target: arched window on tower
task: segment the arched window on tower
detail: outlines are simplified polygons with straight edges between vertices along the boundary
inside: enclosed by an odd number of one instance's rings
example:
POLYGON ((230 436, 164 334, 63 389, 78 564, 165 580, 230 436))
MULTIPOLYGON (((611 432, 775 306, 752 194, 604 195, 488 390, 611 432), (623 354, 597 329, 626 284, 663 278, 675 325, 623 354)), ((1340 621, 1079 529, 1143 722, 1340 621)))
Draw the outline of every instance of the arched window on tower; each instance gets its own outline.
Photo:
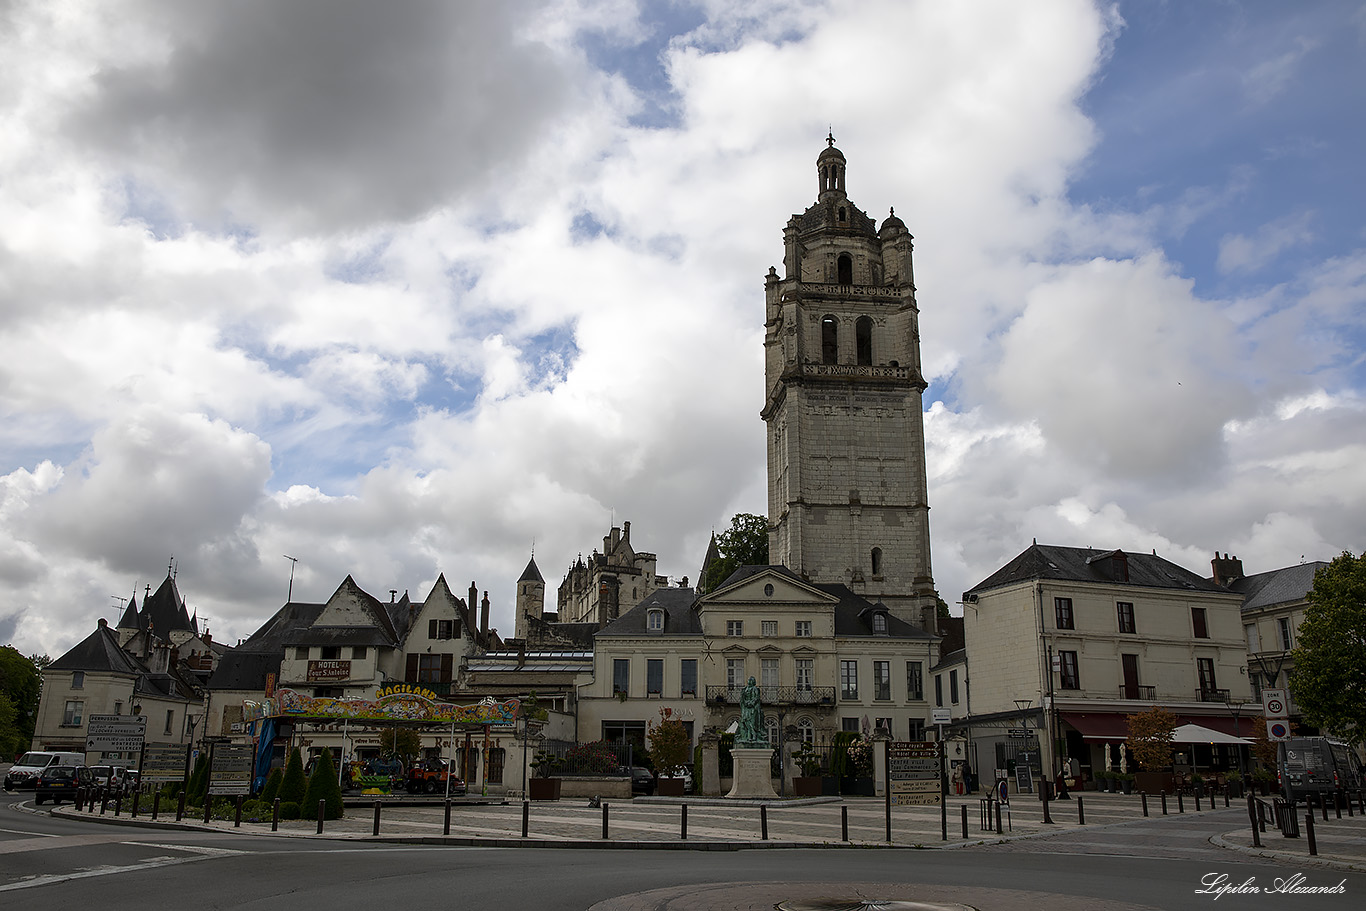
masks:
POLYGON ((876 578, 882 576, 882 552, 880 548, 874 547, 871 551, 871 560, 872 576, 876 578))
POLYGON ((853 284, 852 265, 852 258, 849 254, 845 253, 839 256, 837 260, 837 267, 838 283, 844 285, 853 284))
POLYGON ((856 321, 856 363, 860 365, 869 365, 873 364, 872 351, 872 336, 873 320, 867 316, 863 316, 856 321))
POLYGON ((827 315, 822 319, 821 328, 821 349, 822 353, 821 362, 825 364, 836 364, 838 357, 838 326, 836 318, 832 315, 827 315))

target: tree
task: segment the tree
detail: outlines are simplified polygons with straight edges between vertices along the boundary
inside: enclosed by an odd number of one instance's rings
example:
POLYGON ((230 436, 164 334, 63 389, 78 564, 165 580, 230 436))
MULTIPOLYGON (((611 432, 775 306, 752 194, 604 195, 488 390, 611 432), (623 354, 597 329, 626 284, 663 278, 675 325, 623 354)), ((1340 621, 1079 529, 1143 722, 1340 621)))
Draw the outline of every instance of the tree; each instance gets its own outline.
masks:
POLYGON ((398 758, 408 765, 422 751, 421 736, 416 730, 409 728, 388 728, 381 731, 380 736, 380 747, 382 755, 386 758, 398 758))
POLYGON ((337 770, 333 764, 330 750, 324 749, 321 754, 308 781, 307 790, 304 796, 301 811, 312 817, 320 801, 325 803, 324 818, 329 819, 340 819, 343 814, 343 805, 337 770))
POLYGON ((1171 763, 1172 739, 1179 720, 1174 714, 1159 706, 1142 713, 1127 715, 1128 732, 1127 745, 1143 771, 1159 771, 1171 763))
POLYGON ((1294 669, 1291 674, 1290 689, 1307 722, 1355 743, 1366 741, 1366 553, 1359 558, 1345 552, 1316 573, 1304 617, 1298 631, 1298 645, 1293 651, 1294 669))
POLYGON ((209 771, 209 758, 207 752, 201 752, 197 758, 190 777, 186 786, 186 794, 187 802, 192 805, 201 805, 207 795, 209 771))
POLYGON ((716 536, 717 558, 706 567, 700 585, 702 591, 712 591, 738 568, 747 565, 767 565, 769 561, 768 538, 768 520, 763 516, 741 513, 732 517, 730 528, 716 536))
POLYGON ((290 803, 301 804, 304 799, 306 791, 306 782, 304 774, 302 760, 299 748, 295 747, 291 752, 287 761, 283 778, 277 795, 282 803, 290 803))
POLYGON ((690 750, 690 737, 682 721, 672 717, 672 710, 668 708, 660 708, 660 721, 651 726, 647 735, 650 745, 650 756, 657 774, 669 774, 688 762, 690 750))
POLYGON ((51 660, 45 656, 34 658, 26 657, 11 646, 0 647, 0 697, 6 697, 13 708, 12 728, 6 729, 0 725, 0 756, 12 757, 17 753, 28 749, 32 743, 41 692, 41 677, 39 661, 43 661, 43 666, 51 660))

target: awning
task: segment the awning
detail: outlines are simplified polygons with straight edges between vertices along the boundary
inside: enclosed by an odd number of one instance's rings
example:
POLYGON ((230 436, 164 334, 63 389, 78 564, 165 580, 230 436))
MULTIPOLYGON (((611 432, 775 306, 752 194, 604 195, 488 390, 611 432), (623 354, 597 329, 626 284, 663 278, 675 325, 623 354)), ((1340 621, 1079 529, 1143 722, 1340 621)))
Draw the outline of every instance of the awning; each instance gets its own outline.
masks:
MULTIPOLYGON (((1060 719, 1081 733, 1084 740, 1093 741, 1118 742, 1126 740, 1128 736, 1127 713, 1107 712, 1059 712, 1060 719)), ((1208 734, 1175 742, 1197 743, 1247 744, 1253 732, 1253 718, 1239 718, 1237 725, 1244 737, 1235 736, 1235 719, 1215 716, 1189 716, 1177 715, 1178 731, 1183 727, 1198 728, 1208 734)))
POLYGON ((1195 723, 1187 723, 1176 728, 1172 739, 1174 743, 1193 744, 1205 743, 1210 744, 1248 745, 1250 741, 1244 738, 1239 738, 1195 723))

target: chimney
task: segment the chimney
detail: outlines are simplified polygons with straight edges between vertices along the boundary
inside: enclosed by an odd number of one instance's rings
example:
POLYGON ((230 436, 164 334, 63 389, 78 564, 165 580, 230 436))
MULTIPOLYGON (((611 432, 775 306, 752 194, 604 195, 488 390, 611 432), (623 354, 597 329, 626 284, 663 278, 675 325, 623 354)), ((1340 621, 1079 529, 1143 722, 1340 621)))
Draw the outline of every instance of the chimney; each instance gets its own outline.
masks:
POLYGON ((622 525, 622 539, 626 541, 629 545, 629 536, 631 523, 628 521, 624 521, 622 525))
POLYGON ((1239 558, 1235 557, 1231 558, 1226 552, 1222 557, 1217 551, 1211 561, 1213 580, 1217 586, 1226 587, 1244 576, 1243 567, 1239 558))
POLYGON ((478 602, 478 591, 475 583, 471 581, 468 593, 468 598, 467 603, 471 624, 473 623, 474 611, 478 602))
POLYGON ((682 578, 679 584, 680 588, 688 588, 689 577, 685 575, 682 578))
POLYGON ((396 603, 397 590, 389 590, 390 596, 391 594, 391 599, 390 603, 396 603))
POLYGON ((480 617, 481 629, 485 642, 488 643, 490 612, 490 603, 487 590, 485 592, 480 607, 480 617))

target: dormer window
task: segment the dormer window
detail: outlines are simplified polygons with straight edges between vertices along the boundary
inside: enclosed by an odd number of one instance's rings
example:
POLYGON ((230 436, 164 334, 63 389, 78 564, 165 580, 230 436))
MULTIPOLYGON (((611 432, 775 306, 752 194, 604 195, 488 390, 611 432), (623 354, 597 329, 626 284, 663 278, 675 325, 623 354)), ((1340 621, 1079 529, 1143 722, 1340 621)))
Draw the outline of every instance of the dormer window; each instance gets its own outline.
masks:
POLYGON ((888 634, 887 616, 885 612, 879 611, 872 614, 872 627, 874 634, 884 636, 888 634))
POLYGON ((647 631, 652 632, 662 632, 664 628, 664 611, 659 609, 650 609, 647 614, 647 631))

